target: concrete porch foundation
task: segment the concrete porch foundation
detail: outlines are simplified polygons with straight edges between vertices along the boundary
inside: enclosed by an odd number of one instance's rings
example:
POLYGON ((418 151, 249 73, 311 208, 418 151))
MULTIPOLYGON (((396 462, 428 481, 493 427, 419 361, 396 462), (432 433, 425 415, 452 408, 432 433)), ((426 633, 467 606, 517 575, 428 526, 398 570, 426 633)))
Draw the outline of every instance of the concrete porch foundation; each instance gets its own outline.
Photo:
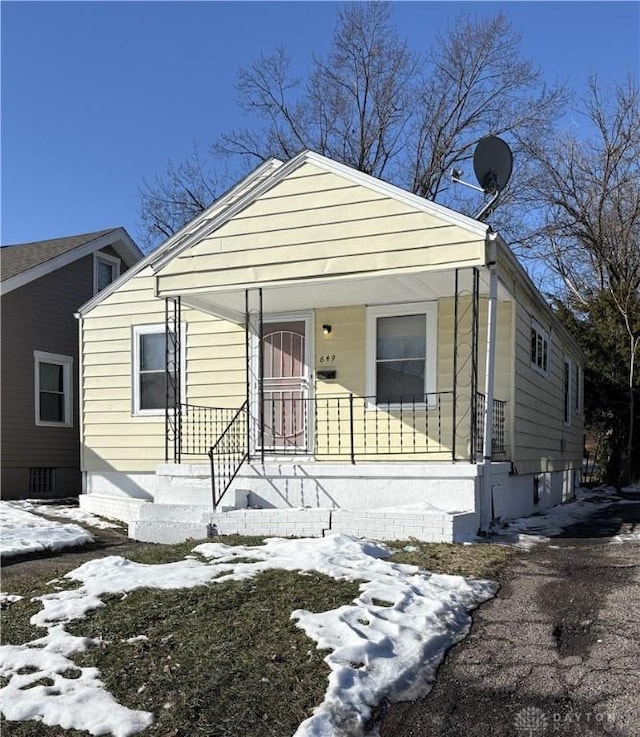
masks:
POLYGON ((203 512, 194 506, 191 521, 184 519, 179 506, 172 522, 173 505, 149 505, 143 510, 145 518, 129 522, 129 536, 140 541, 168 543, 180 542, 189 538, 200 539, 215 535, 232 535, 294 537, 321 537, 332 533, 345 532, 359 536, 381 540, 414 539, 427 542, 461 542, 474 535, 477 528, 477 516, 474 512, 450 514, 442 510, 394 510, 393 514, 386 510, 310 509, 284 509, 240 510, 212 513, 203 512))
MULTIPOLYGON (((215 510, 212 505, 210 468, 203 464, 161 464, 155 474, 129 474, 121 473, 87 474, 85 492, 80 498, 80 507, 88 511, 128 523, 130 536, 141 541, 172 543, 191 538, 202 539, 210 535, 303 536, 321 536, 333 532, 345 532, 381 540, 413 538, 430 542, 458 542, 468 539, 478 531, 483 466, 479 465, 415 462, 327 463, 298 459, 261 464, 254 462, 245 464, 215 510)), ((491 513, 495 520, 527 515, 571 498, 578 475, 570 471, 520 476, 513 473, 509 463, 493 463, 491 471, 491 513), (534 481, 537 489, 537 506, 534 500, 534 481)))

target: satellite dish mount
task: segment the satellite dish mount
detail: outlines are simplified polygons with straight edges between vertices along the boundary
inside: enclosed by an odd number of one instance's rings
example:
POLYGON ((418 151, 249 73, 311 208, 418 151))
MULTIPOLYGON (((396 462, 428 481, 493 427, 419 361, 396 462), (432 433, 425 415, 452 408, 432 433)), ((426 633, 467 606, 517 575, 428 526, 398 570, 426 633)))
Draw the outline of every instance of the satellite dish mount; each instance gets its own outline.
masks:
POLYGON ((453 182, 460 183, 491 196, 490 200, 484 204, 474 216, 477 220, 483 220, 493 211, 502 192, 506 186, 511 176, 513 164, 513 155, 508 145, 501 139, 495 136, 488 136, 481 139, 476 146, 473 157, 474 170, 479 187, 461 180, 462 172, 456 168, 452 172, 453 182))

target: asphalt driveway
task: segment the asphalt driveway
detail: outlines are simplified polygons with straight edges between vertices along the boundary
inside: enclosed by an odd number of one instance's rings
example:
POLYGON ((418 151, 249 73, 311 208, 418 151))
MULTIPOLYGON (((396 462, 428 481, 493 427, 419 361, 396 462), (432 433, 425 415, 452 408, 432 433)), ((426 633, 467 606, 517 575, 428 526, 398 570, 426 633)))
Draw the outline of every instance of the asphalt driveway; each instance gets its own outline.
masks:
POLYGON ((448 653, 430 694, 422 700, 391 706, 380 726, 381 737, 466 737, 481 736, 566 737, 600 735, 631 737, 640 736, 640 537, 619 542, 614 538, 640 528, 640 503, 626 500, 602 510, 590 522, 567 529, 563 536, 537 547, 513 561, 504 576, 499 595, 476 611, 470 635, 448 653))

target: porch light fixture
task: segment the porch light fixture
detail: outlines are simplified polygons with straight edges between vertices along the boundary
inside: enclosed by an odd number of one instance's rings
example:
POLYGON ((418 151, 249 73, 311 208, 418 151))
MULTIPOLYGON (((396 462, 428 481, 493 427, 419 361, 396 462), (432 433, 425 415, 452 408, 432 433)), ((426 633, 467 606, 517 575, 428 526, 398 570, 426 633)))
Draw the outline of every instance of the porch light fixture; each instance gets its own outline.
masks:
POLYGON ((323 324, 322 326, 322 330, 324 335, 330 335, 332 332, 332 326, 329 324, 323 324))

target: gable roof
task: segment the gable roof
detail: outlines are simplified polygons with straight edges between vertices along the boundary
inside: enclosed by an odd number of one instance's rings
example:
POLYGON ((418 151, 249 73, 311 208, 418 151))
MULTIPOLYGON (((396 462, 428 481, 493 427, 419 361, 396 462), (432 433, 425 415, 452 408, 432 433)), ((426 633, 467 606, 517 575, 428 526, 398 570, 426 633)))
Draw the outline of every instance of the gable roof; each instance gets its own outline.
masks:
POLYGON ((0 251, 1 267, 0 280, 4 281, 21 273, 80 246, 112 231, 114 229, 107 229, 101 231, 48 240, 3 246, 0 251))
POLYGON ((157 254, 152 261, 153 271, 158 271, 171 260, 203 238, 215 231, 235 215, 305 164, 309 163, 323 170, 346 178, 353 183, 365 187, 416 209, 430 214, 448 223, 463 227, 474 234, 484 237, 488 229, 487 225, 477 220, 370 175, 306 149, 281 165, 273 173, 237 198, 222 212, 211 218, 198 233, 198 238, 186 238, 172 249, 170 254, 157 254))
POLYGON ((216 230, 259 197, 306 163, 311 163, 323 169, 348 178, 352 182, 366 187, 453 224, 459 225, 477 235, 485 236, 488 226, 482 222, 400 188, 309 150, 305 150, 285 162, 272 158, 262 163, 217 200, 212 205, 191 221, 135 266, 81 307, 77 314, 83 316, 146 266, 151 265, 154 271, 158 271, 174 258, 216 230))
POLYGON ((140 260, 143 254, 123 227, 118 227, 82 234, 34 242, 3 246, 0 250, 0 271, 1 293, 5 294, 13 290, 107 246, 113 245, 128 266, 140 260))

